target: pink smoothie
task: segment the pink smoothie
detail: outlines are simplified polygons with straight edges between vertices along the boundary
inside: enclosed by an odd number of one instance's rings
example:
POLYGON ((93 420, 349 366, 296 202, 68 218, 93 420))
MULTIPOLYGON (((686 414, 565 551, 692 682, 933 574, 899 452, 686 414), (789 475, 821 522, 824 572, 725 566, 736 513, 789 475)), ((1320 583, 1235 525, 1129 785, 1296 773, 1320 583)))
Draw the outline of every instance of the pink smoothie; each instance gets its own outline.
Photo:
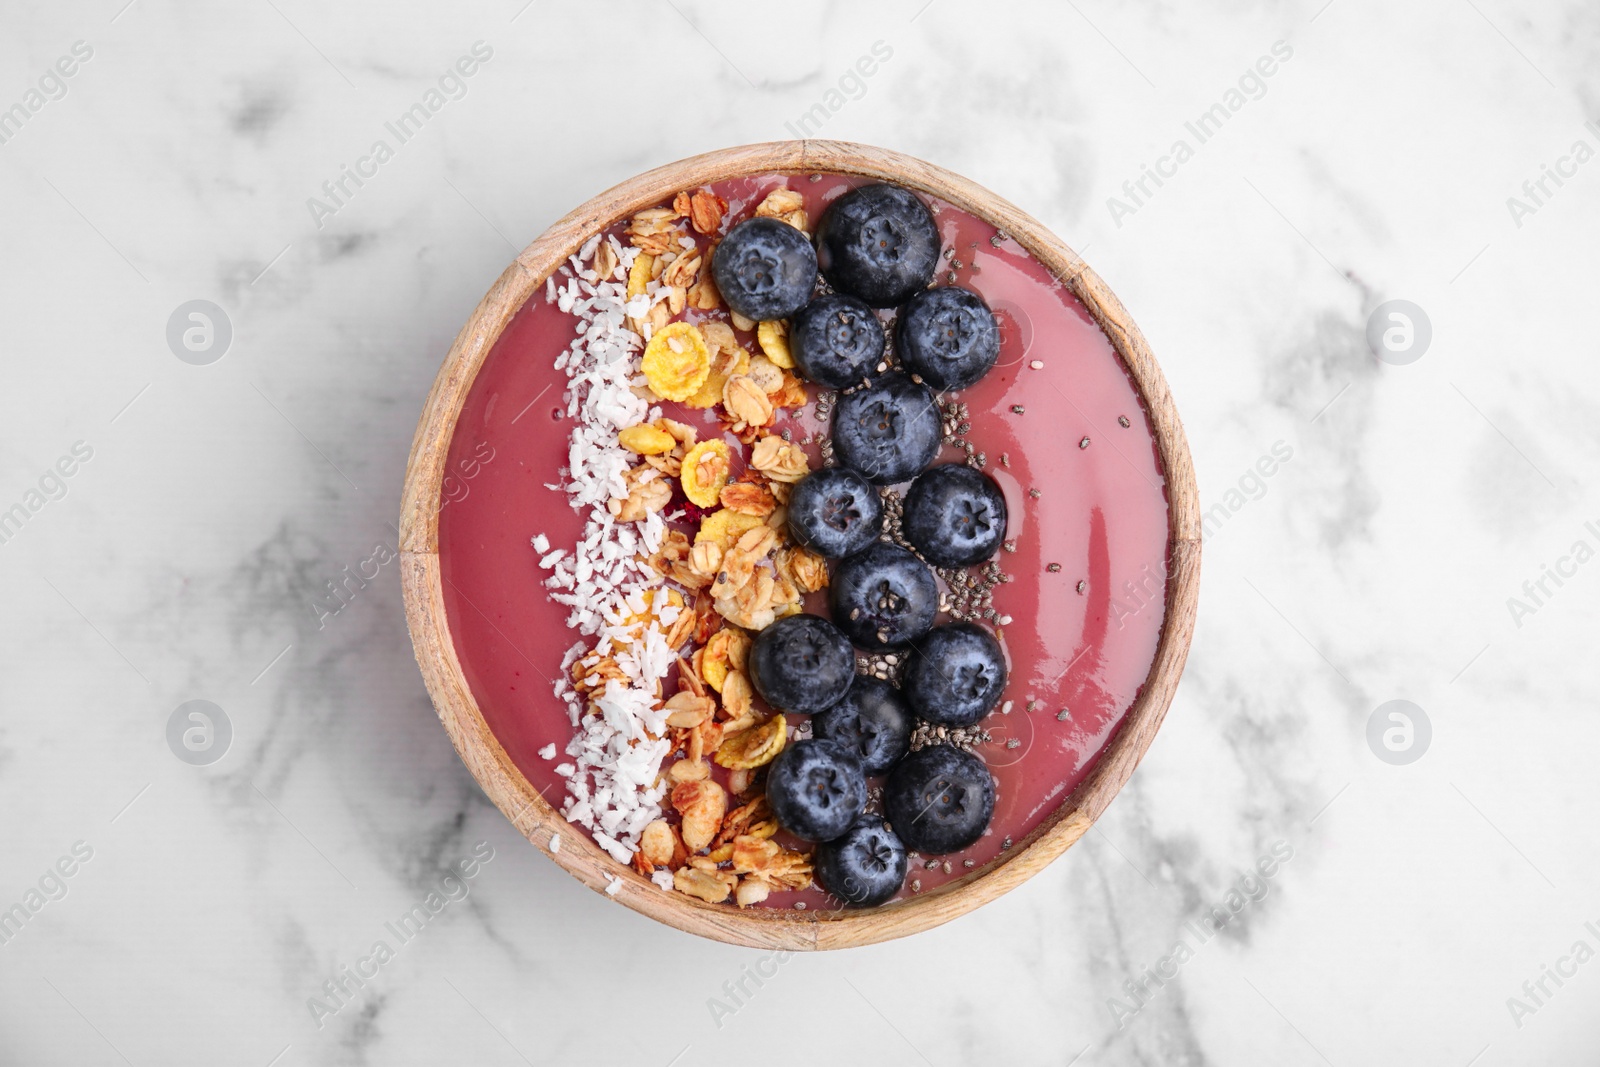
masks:
MULTIPOLYGON (((997 805, 990 832, 971 848, 948 857, 952 874, 914 862, 906 883, 926 891, 995 859, 1007 840, 1020 841, 1050 815, 1089 773, 1150 672, 1163 619, 1169 526, 1164 478, 1145 411, 1120 359, 1080 302, 1014 241, 997 237, 995 227, 937 200, 932 205, 946 249, 936 284, 959 283, 983 295, 1003 325, 1000 364, 975 386, 954 395, 971 410, 970 439, 1007 496, 1014 552, 1002 551, 998 560, 1013 580, 994 589, 995 608, 1011 621, 998 629, 1012 668, 1002 705, 981 724, 994 739, 978 748, 997 780, 997 805)), ((579 636, 565 627, 567 609, 548 599, 530 537, 544 532, 554 548, 572 546, 584 520, 557 490, 571 424, 564 416, 565 377, 552 364, 573 338, 576 320, 545 301, 543 288, 510 321, 471 388, 452 442, 439 530, 444 599, 459 658, 488 725, 523 773, 559 809, 566 784, 536 751, 552 742, 561 754, 572 734, 564 704, 551 694, 563 653, 579 636)), ((737 219, 773 189, 787 185, 805 195, 811 219, 859 180, 833 175, 775 175, 714 185, 737 219)), ((765 906, 828 908, 833 899, 815 889, 772 895, 765 906)), ((809 406, 788 424, 798 437, 828 431, 809 406)), ((667 414, 708 431, 703 412, 669 409, 667 414)), ((759 351, 752 335, 739 335, 748 348, 759 351)), ((941 462, 962 458, 949 446, 941 462)))

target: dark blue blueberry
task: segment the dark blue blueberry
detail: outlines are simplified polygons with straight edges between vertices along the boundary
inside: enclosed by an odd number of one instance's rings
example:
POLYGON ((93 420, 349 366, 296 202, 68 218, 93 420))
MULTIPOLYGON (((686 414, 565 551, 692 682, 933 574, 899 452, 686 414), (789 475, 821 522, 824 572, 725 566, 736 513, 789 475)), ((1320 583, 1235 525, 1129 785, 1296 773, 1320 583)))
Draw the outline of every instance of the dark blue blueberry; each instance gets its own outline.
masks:
POLYGON ((930 283, 937 266, 940 249, 939 231, 930 210, 915 194, 898 186, 881 184, 859 187, 833 201, 819 221, 816 233, 819 266, 832 287, 880 308, 897 306, 930 283))
POLYGON ((917 477, 905 495, 901 529, 906 539, 933 565, 943 567, 967 567, 992 557, 1004 541, 1007 525, 1007 508, 1003 493, 992 478, 965 464, 948 464, 933 467, 917 477))
POLYGON ((918 643, 908 663, 903 680, 903 691, 914 712, 923 719, 940 726, 961 727, 973 725, 989 713, 999 700, 1008 678, 1001 645, 989 631, 970 622, 958 622, 934 628, 918 643))
POLYGON ((859 761, 847 747, 837 742, 823 739, 808 739, 790 743, 771 764, 766 780, 766 797, 773 814, 782 828, 797 837, 816 842, 830 841, 843 835, 865 808, 867 792, 866 779, 859 761))
POLYGON ((901 890, 908 868, 908 858, 905 846, 883 818, 875 814, 866 814, 859 817, 841 838, 817 846, 814 856, 815 880, 827 891, 850 906, 876 906, 894 897, 901 890))
POLYGON ((768 704, 780 710, 807 714, 825 710, 839 701, 847 691, 855 672, 855 654, 848 639, 828 620, 816 615, 798 614, 778 620, 756 635, 748 655, 750 682, 768 704))
POLYGON ((839 564, 829 582, 829 607, 838 628, 860 647, 874 651, 910 643, 930 632, 937 612, 939 596, 936 580, 930 568, 904 547, 880 540, 839 564))
POLYGON ((893 829, 908 848, 921 854, 936 855, 958 851, 976 842, 988 827, 994 811, 996 790, 993 777, 981 757, 948 745, 932 745, 910 754, 897 765, 886 782, 884 797, 885 812, 893 829))
POLYGON ((788 318, 807 304, 815 286, 817 271, 816 253, 802 232, 774 218, 756 217, 737 224, 717 246, 712 265, 715 282, 729 308, 750 319, 764 321, 788 318))
POLYGON ((883 507, 878 491, 857 472, 847 466, 817 469, 796 484, 791 493, 787 510, 789 531, 796 542, 826 557, 838 559, 854 554, 876 541, 882 529, 883 507))
POLYGON ((860 300, 847 295, 831 294, 814 299, 793 317, 789 335, 790 352, 803 376, 812 381, 836 389, 852 387, 876 376, 886 348, 886 337, 883 325, 872 308, 860 300))
POLYGON ((897 349, 902 365, 939 391, 965 388, 979 381, 997 362, 1000 344, 999 327, 991 310, 976 293, 958 286, 948 286, 919 292, 900 310, 897 322, 897 349))
POLYGON ((812 718, 814 735, 846 744, 861 757, 864 772, 869 776, 881 775, 887 771, 908 751, 914 718, 897 688, 888 682, 868 675, 857 674, 844 698, 827 711, 812 718))
POLYGON ((937 455, 942 442, 941 418, 933 390, 896 371, 881 376, 871 385, 843 395, 837 399, 832 425, 832 442, 838 461, 861 472, 869 481, 881 485, 906 481, 928 467, 937 455))

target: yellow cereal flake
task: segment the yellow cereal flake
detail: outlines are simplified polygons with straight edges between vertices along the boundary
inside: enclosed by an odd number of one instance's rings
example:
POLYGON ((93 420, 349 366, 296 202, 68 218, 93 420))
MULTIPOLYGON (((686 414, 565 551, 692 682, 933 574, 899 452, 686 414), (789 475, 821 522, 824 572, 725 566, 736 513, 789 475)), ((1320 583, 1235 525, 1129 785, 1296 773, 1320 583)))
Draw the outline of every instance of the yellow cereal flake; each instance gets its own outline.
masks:
POLYGON ((783 715, 779 714, 766 722, 733 735, 722 742, 714 758, 715 763, 730 769, 753 769, 771 762, 784 748, 786 741, 786 723, 783 715))
POLYGON ((703 409, 713 407, 722 402, 724 388, 729 378, 747 373, 751 360, 748 352, 735 343, 728 347, 718 348, 713 356, 712 367, 705 381, 697 392, 683 403, 690 407, 703 409))
POLYGON ((722 692, 725 680, 731 671, 743 671, 751 642, 750 634, 730 625, 713 633, 704 647, 700 666, 702 679, 714 690, 722 692))
POLYGON ((674 401, 683 401, 694 395, 706 381, 710 371, 710 353, 703 336, 695 326, 682 322, 673 322, 666 325, 654 334, 645 349, 642 366, 649 386, 660 397, 674 401))
POLYGON ((623 429, 619 432, 618 439, 621 446, 639 455, 659 455, 672 451, 677 445, 676 439, 669 433, 653 425, 642 424, 623 429))
POLYGON ((762 350, 770 360, 780 368, 791 369, 795 364, 790 353, 787 339, 788 325, 784 320, 760 322, 757 328, 757 339, 762 350))
POLYGON ((641 252, 635 258, 629 271, 627 293, 629 298, 643 294, 653 275, 654 257, 650 254, 641 252))
POLYGON ((706 440, 690 449, 682 461, 681 482, 688 500, 701 507, 709 507, 718 503, 721 491, 728 482, 731 470, 731 454, 728 445, 720 440, 706 440))
POLYGON ((705 516, 695 537, 695 542, 710 541, 717 543, 725 552, 734 547, 740 537, 749 530, 765 524, 765 519, 722 508, 705 516))

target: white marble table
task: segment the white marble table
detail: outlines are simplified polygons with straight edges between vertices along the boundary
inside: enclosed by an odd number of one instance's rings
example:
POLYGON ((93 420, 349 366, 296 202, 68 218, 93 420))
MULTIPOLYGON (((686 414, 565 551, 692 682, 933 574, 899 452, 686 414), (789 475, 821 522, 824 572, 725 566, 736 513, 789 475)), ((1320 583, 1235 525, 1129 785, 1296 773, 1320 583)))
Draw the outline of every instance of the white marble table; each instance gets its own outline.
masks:
POLYGON ((683 1064, 1593 1064, 1600 988, 1594 639, 1600 539, 1594 313, 1600 280, 1600 57, 1600 12, 1578 2, 1015 3, 744 6, 680 0, 610 5, 482 0, 456 5, 10 1, 0 18, 0 118, 0 523, 0 638, 0 908, 24 907, 0 948, 0 1064, 683 1064), (530 850, 476 789, 431 712, 403 627, 392 550, 401 474, 421 400, 456 328, 514 251, 574 204, 631 173, 700 150, 798 133, 889 145, 963 172, 1026 207, 1085 252, 1144 326, 1183 410, 1210 518, 1199 632, 1172 715, 1129 787, 1080 846, 1015 894, 935 932, 862 951, 779 961, 675 933, 589 892, 530 850), (223 758, 203 767, 177 760, 164 735, 174 708, 199 698, 224 709, 233 733, 223 758), (1364 340, 1370 314, 1395 298, 1424 310, 1432 338, 1411 363, 1378 361, 1364 340), (1432 741, 1409 765, 1381 760, 1367 741, 1369 717, 1396 698, 1426 710, 1432 741), (168 318, 194 299, 223 308, 232 338, 193 336, 189 363, 167 343, 168 318), (1193 933, 1262 857, 1271 859, 1220 935, 1193 933), (370 974, 336 1013, 307 1008, 348 967, 370 974), (447 903, 405 941, 386 927, 438 889, 447 903), (378 575, 318 609, 329 582, 362 569, 378 575), (748 970, 777 973, 735 1004, 728 992, 748 970), (390 130, 418 102, 429 119, 390 130))

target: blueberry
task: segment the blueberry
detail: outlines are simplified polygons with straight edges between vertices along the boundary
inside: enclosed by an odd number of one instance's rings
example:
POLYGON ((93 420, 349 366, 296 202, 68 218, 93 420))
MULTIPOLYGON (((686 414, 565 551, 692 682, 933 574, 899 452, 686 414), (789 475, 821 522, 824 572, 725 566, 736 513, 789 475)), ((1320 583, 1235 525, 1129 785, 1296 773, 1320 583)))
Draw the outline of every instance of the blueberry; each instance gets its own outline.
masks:
POLYGON ((829 583, 829 605, 836 624, 857 646, 874 651, 913 642, 929 632, 938 610, 939 595, 936 581, 930 568, 905 548, 880 540, 867 549, 845 560, 836 569, 829 583))
POLYGON ((765 321, 787 318, 801 309, 812 296, 817 274, 816 253, 802 232, 774 218, 756 217, 737 224, 717 246, 712 265, 715 283, 731 309, 752 320, 765 321))
POLYGON ((871 307, 855 297, 839 294, 821 296, 808 304, 792 319, 789 337, 790 351, 800 371, 807 379, 835 389, 851 387, 876 376, 886 347, 886 338, 883 325, 871 307))
POLYGON ((813 471, 793 487, 788 504, 788 528, 794 541, 826 557, 838 559, 854 554, 874 542, 882 531, 883 507, 878 491, 853 469, 846 467, 830 467, 813 471))
POLYGON ((860 756, 865 774, 873 776, 884 774, 908 751, 913 717, 898 689, 886 681, 867 675, 857 674, 844 698, 838 704, 811 719, 816 736, 844 743, 860 756))
POLYGON ((875 307, 895 307, 929 284, 937 266, 940 249, 939 231, 930 210, 915 194, 898 186, 879 184, 860 187, 834 200, 820 219, 816 232, 818 262, 825 277, 835 289, 857 297, 875 307))
POLYGON ((903 682, 905 696, 918 716, 939 726, 960 727, 973 725, 990 712, 998 701, 1007 681, 1007 670, 999 642, 985 629, 970 622, 958 622, 934 628, 918 644, 907 665, 903 682))
POLYGON ((992 557, 1004 540, 1007 526, 1007 507, 1002 491, 992 478, 964 464, 948 464, 931 468, 916 479, 906 493, 901 528, 904 535, 929 562, 939 567, 967 567, 992 557))
POLYGON ((865 808, 867 792, 866 779, 858 759, 841 743, 824 739, 808 739, 790 743, 771 764, 766 781, 766 796, 771 810, 781 827, 797 837, 816 842, 830 841, 843 835, 865 808))
POLYGON ((897 322, 898 351, 902 365, 939 391, 965 388, 979 381, 997 362, 1000 343, 999 327, 991 310, 978 294, 958 286, 948 286, 919 292, 901 308, 897 322))
POLYGON ((867 814, 859 817, 842 837, 818 846, 813 857, 816 881, 829 893, 848 904, 856 906, 876 906, 889 900, 901 890, 908 868, 908 858, 905 846, 883 818, 875 814, 867 814))
POLYGON ((929 855, 947 854, 968 847, 980 838, 991 821, 995 804, 995 781, 983 760, 976 755, 948 745, 932 745, 909 755, 898 764, 887 780, 884 793, 885 812, 894 830, 909 849, 929 855))
POLYGON ((848 639, 828 620, 816 615, 798 614, 778 620, 756 635, 748 655, 750 682, 768 704, 784 711, 807 713, 823 711, 837 703, 847 691, 855 672, 855 654, 848 639))
POLYGON ((908 480, 929 466, 937 455, 942 442, 941 416, 932 390, 899 372, 890 372, 870 385, 839 397, 832 421, 832 441, 838 461, 861 472, 870 481, 881 486, 908 480))

